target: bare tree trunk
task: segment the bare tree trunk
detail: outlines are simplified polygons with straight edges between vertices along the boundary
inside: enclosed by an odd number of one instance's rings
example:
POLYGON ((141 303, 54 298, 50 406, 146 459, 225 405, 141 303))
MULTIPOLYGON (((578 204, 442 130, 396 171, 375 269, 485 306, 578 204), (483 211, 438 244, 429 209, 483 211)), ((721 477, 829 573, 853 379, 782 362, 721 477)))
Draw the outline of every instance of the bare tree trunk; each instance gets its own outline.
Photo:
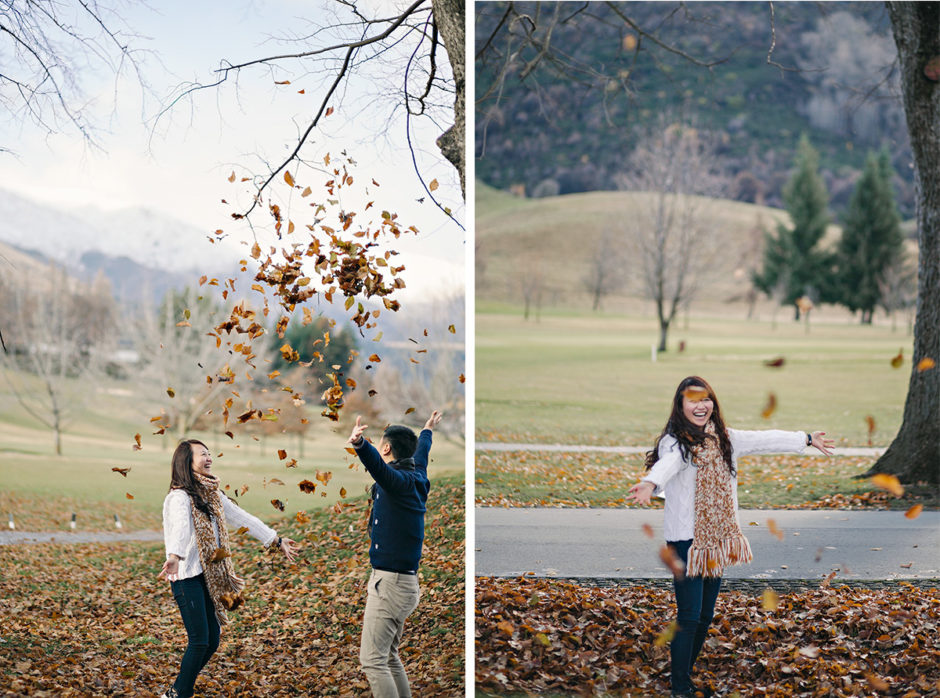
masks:
POLYGON ((940 179, 935 175, 940 169, 940 139, 936 127, 940 120, 940 84, 931 81, 923 74, 926 62, 940 55, 940 3, 888 2, 887 6, 898 51, 904 105, 915 166, 919 255, 918 264, 918 287, 911 377, 900 430, 888 449, 866 474, 893 473, 905 482, 925 481, 936 484, 940 481, 940 367, 920 371, 918 364, 924 357, 940 362, 940 179))
POLYGON ((451 64, 454 79, 456 96, 454 106, 454 124, 438 138, 437 143, 442 153, 454 166, 459 172, 461 187, 465 197, 465 97, 465 7, 464 0, 432 0, 432 5, 435 24, 445 47, 451 64))

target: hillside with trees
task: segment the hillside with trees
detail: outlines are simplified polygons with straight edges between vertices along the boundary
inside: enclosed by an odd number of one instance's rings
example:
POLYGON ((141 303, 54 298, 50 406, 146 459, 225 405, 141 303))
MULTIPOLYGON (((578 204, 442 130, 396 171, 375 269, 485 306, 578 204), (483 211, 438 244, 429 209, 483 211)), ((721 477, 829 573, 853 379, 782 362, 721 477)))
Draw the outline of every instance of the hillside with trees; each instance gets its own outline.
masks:
POLYGON ((899 93, 895 48, 885 7, 879 3, 773 3, 737 3, 596 3, 587 8, 561 3, 559 15, 533 3, 515 3, 516 16, 506 19, 507 3, 477 4, 476 176, 492 187, 532 197, 624 188, 622 179, 631 171, 630 158, 645 130, 665 114, 691 123, 714 139, 715 165, 728 181, 727 199, 784 207, 784 189, 801 134, 809 132, 820 157, 820 173, 834 208, 844 208, 865 165, 867 151, 885 148, 890 155, 898 207, 905 218, 914 213, 912 160, 899 93), (530 47, 501 42, 506 22, 525 26, 525 12, 540 23, 530 47))

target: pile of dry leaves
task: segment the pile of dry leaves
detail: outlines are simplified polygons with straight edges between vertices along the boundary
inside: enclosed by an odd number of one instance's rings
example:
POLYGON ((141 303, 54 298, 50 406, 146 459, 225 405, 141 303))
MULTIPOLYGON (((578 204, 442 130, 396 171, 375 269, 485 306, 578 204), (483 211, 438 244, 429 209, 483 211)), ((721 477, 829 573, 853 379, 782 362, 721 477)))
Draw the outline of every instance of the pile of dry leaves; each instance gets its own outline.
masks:
MULTIPOLYGON (((910 698, 940 695, 940 590, 901 584, 894 588, 881 590, 823 586, 807 593, 777 595, 770 591, 757 598, 735 591, 724 591, 719 598, 714 622, 692 679, 730 696, 858 696, 889 695, 910 698)), ((668 695, 670 621, 675 617, 672 590, 637 587, 596 588, 554 580, 527 578, 477 578, 476 583, 476 684, 484 694, 668 695)))

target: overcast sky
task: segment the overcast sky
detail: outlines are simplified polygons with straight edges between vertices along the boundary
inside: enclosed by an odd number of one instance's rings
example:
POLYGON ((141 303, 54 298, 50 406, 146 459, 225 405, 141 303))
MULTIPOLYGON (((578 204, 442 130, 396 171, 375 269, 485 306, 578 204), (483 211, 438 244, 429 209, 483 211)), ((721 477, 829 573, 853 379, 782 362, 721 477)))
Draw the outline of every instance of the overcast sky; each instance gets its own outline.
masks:
MULTIPOLYGON (((320 73, 272 73, 268 68, 246 69, 237 80, 179 103, 154 126, 152 119, 180 83, 193 80, 210 81, 221 60, 242 61, 286 50, 276 39, 310 33, 319 25, 331 24, 342 7, 333 0, 302 2, 298 0, 188 2, 163 0, 150 7, 133 1, 119 11, 128 28, 140 34, 131 44, 151 53, 139 56, 149 90, 144 92, 128 70, 117 84, 106 74, 85 73, 83 85, 94 106, 102 152, 88 147, 73 129, 50 135, 23 119, 0 129, 3 144, 10 144, 16 155, 0 154, 0 187, 63 208, 89 205, 107 209, 141 206, 164 211, 209 232, 221 228, 238 238, 247 234, 230 220, 233 207, 221 204, 220 199, 247 201, 247 185, 227 181, 230 174, 262 173, 265 160, 272 162, 287 154, 322 98, 324 81, 331 77, 325 65, 320 73), (290 79, 291 85, 274 85, 275 81, 290 79)), ((409 271, 406 277, 411 290, 423 293, 464 280, 465 233, 429 203, 417 178, 405 140, 405 121, 400 107, 390 119, 400 85, 401 66, 390 59, 369 63, 368 72, 344 85, 332 115, 324 121, 305 152, 312 162, 345 149, 357 162, 358 182, 378 181, 380 187, 368 186, 376 208, 397 212, 402 223, 418 227, 420 235, 395 243, 409 271)), ((463 207, 456 171, 439 155, 434 140, 449 124, 419 118, 411 124, 423 178, 438 181, 437 197, 462 221, 463 207)), ((311 173, 298 178, 317 192, 325 177, 311 173)), ((365 193, 342 204, 349 209, 364 205, 365 193)), ((393 3, 381 2, 380 15, 392 14, 393 3)), ((312 41, 321 46, 330 38, 324 34, 312 41)), ((294 207, 302 224, 302 207, 294 207)))

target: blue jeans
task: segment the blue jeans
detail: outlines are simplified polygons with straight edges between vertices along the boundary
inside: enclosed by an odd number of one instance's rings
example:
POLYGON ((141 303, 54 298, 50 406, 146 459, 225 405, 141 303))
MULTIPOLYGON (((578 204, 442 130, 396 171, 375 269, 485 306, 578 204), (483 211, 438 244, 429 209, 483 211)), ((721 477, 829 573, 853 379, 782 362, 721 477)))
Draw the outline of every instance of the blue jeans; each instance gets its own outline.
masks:
MULTIPOLYGON (((670 645, 671 655, 671 689, 675 694, 692 690, 690 674, 695 661, 703 645, 710 624, 713 618, 715 605, 721 584, 721 578, 703 577, 685 577, 681 580, 673 579, 676 598, 678 629, 670 645)), ((691 540, 669 542, 683 562, 688 563, 688 552, 692 544, 691 540)))
POLYGON ((171 582, 171 589, 180 611, 188 638, 188 644, 182 659, 178 676, 173 685, 181 698, 190 698, 194 692, 194 685, 198 674, 219 647, 220 629, 212 600, 209 594, 203 573, 194 577, 171 582))

